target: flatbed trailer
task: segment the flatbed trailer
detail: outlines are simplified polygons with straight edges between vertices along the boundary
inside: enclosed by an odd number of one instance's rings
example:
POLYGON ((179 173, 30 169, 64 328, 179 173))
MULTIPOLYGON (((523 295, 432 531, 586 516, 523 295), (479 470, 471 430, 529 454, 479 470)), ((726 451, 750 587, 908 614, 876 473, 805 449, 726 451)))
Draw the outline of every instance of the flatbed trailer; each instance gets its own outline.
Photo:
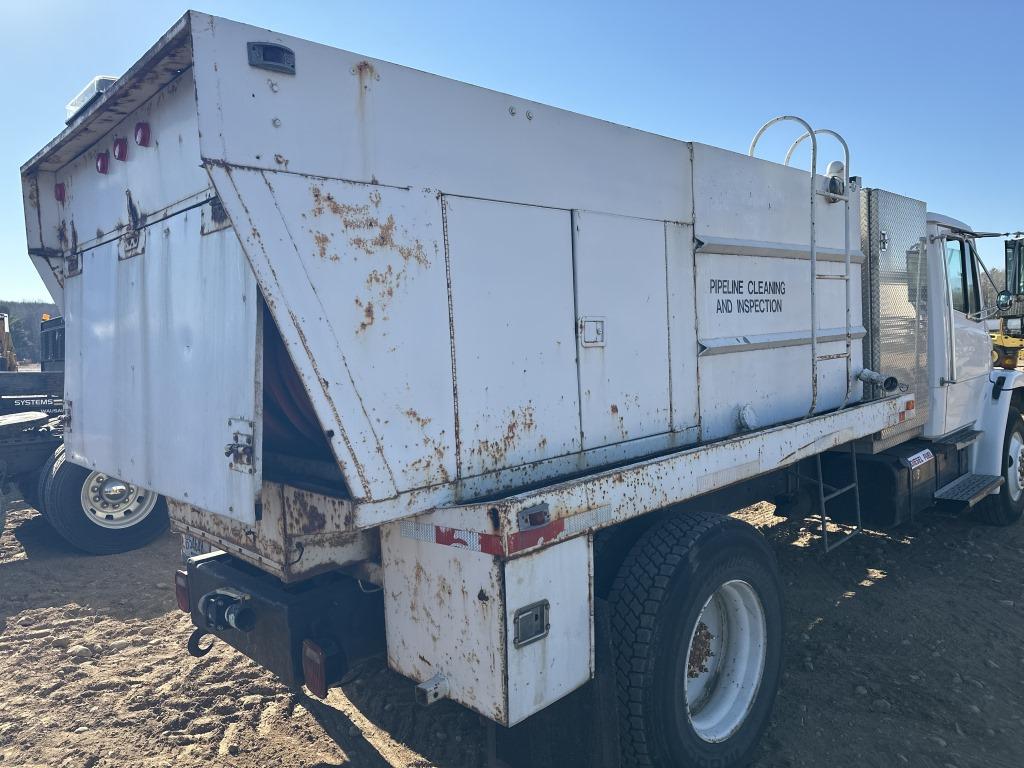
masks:
POLYGON ((623 765, 740 765, 750 756, 767 724, 781 674, 782 599, 773 555, 759 534, 727 513, 759 499, 806 500, 828 550, 871 525, 894 526, 938 507, 1008 526, 1024 513, 1024 402, 1020 372, 992 369, 973 230, 913 199, 861 184, 842 136, 787 115, 766 122, 745 154, 645 133, 258 28, 190 12, 22 168, 30 256, 67 316, 67 450, 77 463, 165 493, 176 529, 216 550, 191 558, 175 580, 178 602, 195 624, 188 651, 201 656, 213 634, 294 684, 321 696, 378 640, 392 668, 411 678, 424 704, 448 697, 504 726, 515 726, 594 678, 613 679, 616 696, 599 731, 616 734, 623 765), (799 130, 783 163, 755 158, 759 137, 783 124, 799 130), (820 172, 821 140, 837 144, 843 157, 820 172), (809 170, 789 166, 803 141, 812 148, 809 170))

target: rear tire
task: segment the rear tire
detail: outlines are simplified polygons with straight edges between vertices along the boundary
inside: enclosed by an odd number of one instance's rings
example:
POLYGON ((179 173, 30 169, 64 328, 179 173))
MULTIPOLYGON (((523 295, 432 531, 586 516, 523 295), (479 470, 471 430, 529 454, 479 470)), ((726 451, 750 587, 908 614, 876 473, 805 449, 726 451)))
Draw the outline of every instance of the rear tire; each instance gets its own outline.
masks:
POLYGON ((750 759, 769 721, 781 675, 783 618, 780 584, 774 555, 762 536, 753 527, 732 518, 709 513, 684 513, 654 525, 639 539, 622 565, 610 595, 613 644, 623 766, 684 766, 698 768, 722 768, 743 765, 750 759))
MULTIPOLYGON (((97 522, 95 513, 86 509, 83 502, 83 486, 98 474, 67 461, 62 447, 54 455, 52 467, 46 477, 45 490, 42 495, 46 518, 60 536, 74 546, 89 553, 100 555, 121 553, 141 547, 156 539, 168 529, 169 521, 165 499, 157 496, 154 503, 134 522, 125 517, 119 528, 97 522)), ((156 495, 152 492, 139 489, 141 493, 156 495)))
POLYGON ((976 507, 976 518, 987 525, 1006 526, 1016 523, 1024 513, 1024 422, 1018 409, 1010 407, 1008 415, 1002 454, 1001 471, 1004 481, 998 493, 987 497, 976 507))
POLYGON ((38 474, 34 496, 32 503, 45 519, 48 517, 46 507, 47 490, 58 457, 63 457, 64 451, 64 446, 60 445, 54 452, 43 466, 38 474))

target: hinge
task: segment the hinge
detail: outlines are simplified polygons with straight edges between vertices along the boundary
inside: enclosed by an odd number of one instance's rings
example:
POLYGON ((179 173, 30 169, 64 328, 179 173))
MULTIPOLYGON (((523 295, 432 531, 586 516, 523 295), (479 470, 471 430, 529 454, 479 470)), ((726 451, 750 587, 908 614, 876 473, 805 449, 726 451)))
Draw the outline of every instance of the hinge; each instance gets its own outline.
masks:
POLYGON ((253 422, 243 419, 228 419, 228 425, 231 435, 231 441, 225 446, 224 454, 229 460, 229 469, 247 474, 255 474, 254 461, 255 451, 253 422))

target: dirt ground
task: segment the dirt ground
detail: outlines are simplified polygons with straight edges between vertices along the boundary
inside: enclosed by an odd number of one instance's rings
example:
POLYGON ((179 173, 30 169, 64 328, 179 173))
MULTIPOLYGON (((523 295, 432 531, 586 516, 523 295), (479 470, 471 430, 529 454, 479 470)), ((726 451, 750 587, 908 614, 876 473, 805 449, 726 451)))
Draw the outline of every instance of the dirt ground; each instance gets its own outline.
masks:
MULTIPOLYGON (((413 703, 412 684, 373 661, 324 702, 291 692, 224 644, 197 661, 184 652, 190 621, 174 607, 172 572, 178 563, 179 543, 171 534, 143 550, 119 556, 87 557, 62 544, 33 510, 15 504, 0 542, 0 766, 236 766, 319 766, 475 768, 486 764, 487 729, 475 715, 447 701, 422 710, 413 703)), ((943 517, 928 519, 890 536, 868 533, 828 556, 821 555, 802 524, 773 517, 771 506, 761 505, 745 513, 773 542, 787 587, 786 672, 772 722, 755 763, 758 767, 891 766, 1024 766, 1024 524, 997 530, 943 517)), ((566 739, 551 764, 586 766, 587 724, 569 720, 555 727, 566 739)), ((530 764, 520 753, 514 764, 530 764)))

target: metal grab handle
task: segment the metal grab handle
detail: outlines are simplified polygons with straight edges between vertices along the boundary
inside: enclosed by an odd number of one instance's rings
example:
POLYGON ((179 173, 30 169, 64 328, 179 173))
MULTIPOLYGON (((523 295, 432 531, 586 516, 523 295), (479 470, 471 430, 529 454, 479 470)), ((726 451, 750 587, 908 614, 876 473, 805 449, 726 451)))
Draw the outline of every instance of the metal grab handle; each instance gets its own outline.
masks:
POLYGON ((850 263, 851 258, 850 239, 850 183, 852 177, 850 171, 850 152, 847 142, 838 132, 830 129, 818 129, 811 133, 806 133, 797 138, 790 147, 785 157, 784 164, 788 166, 795 151, 803 141, 816 135, 827 135, 836 139, 842 146, 844 153, 844 258, 844 264, 846 280, 845 293, 846 367, 846 392, 841 408, 848 406, 852 390, 852 360, 850 263))
POLYGON ((816 410, 818 391, 817 319, 816 302, 817 266, 816 229, 817 190, 815 181, 818 146, 815 131, 805 119, 791 115, 781 115, 766 122, 755 135, 750 145, 748 153, 753 158, 759 140, 769 128, 778 123, 785 121, 795 122, 803 126, 811 141, 810 200, 810 236, 811 294, 810 299, 811 329, 811 355, 812 395, 808 416, 813 416, 816 410))

